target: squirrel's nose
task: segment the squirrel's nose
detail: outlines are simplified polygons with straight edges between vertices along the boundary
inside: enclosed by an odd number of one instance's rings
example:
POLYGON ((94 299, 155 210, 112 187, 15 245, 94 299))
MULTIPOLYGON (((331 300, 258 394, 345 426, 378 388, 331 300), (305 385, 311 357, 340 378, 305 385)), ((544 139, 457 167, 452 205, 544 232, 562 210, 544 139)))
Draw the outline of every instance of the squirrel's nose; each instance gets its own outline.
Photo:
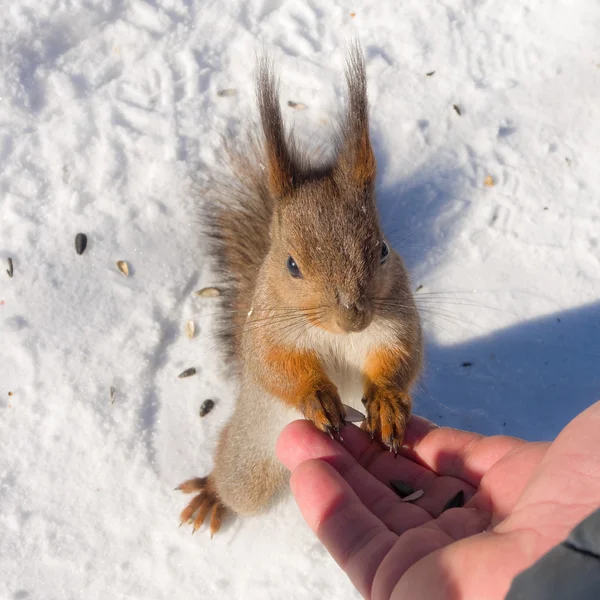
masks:
POLYGON ((349 295, 338 291, 337 296, 340 307, 346 310, 357 313, 361 313, 365 312, 366 308, 365 303, 363 298, 358 300, 350 298, 349 295))
POLYGON ((353 303, 349 304, 342 304, 343 309, 353 313, 363 313, 365 312, 365 308, 363 303, 353 303))
POLYGON ((351 299, 341 293, 338 293, 339 308, 337 318, 337 323, 342 330, 348 332, 355 332, 360 331, 368 326, 372 318, 371 312, 365 299, 351 299))

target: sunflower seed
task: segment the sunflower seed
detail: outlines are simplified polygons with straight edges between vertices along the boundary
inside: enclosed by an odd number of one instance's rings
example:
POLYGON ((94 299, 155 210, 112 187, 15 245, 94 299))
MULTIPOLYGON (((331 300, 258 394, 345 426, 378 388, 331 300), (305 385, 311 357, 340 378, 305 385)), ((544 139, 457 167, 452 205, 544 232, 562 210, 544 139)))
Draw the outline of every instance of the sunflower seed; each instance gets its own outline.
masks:
POLYGON ((192 376, 196 374, 196 369, 192 367, 185 370, 177 376, 180 378, 186 378, 192 376))
POLYGON ((226 97, 233 96, 237 94, 237 89, 233 88, 225 88, 227 89, 222 89, 218 91, 217 92, 217 96, 222 97, 226 97))
POLYGON ((110 392, 111 404, 115 404, 114 403, 116 399, 116 389, 114 386, 110 386, 110 392))
POLYGON ((215 287, 207 287, 201 289, 196 292, 196 295, 200 297, 217 297, 221 295, 221 293, 219 289, 215 287))
POLYGON ((118 269, 126 276, 130 275, 129 274, 129 267, 127 262, 122 260, 120 260, 116 262, 118 269))
POLYGON ((82 233, 78 233, 76 236, 75 241, 75 247, 76 251, 79 255, 83 254, 86 248, 87 244, 87 237, 86 235, 82 233))
POLYGON ((396 493, 403 499, 410 496, 415 493, 415 490, 409 485, 403 481, 399 480, 390 480, 390 484, 396 493))
POLYGON ((212 399, 206 399, 202 404, 199 411, 199 416, 202 417, 206 416, 214 407, 215 403, 212 399))
POLYGON ((464 506, 465 498, 464 491, 460 490, 457 494, 450 499, 445 505, 442 511, 443 512, 449 509, 454 508, 459 508, 464 506))
POLYGON ((402 502, 412 502, 420 498, 424 495, 424 490, 418 490, 411 494, 403 498, 402 497, 402 502))
POLYGON ((306 105, 302 103, 296 102, 290 100, 289 102, 288 100, 288 106, 295 109, 296 110, 301 111, 307 109, 306 105))
POLYGON ((14 273, 13 262, 12 258, 9 257, 7 260, 8 266, 7 273, 10 278, 12 278, 14 273))
POLYGON ((345 420, 351 423, 364 421, 366 417, 364 414, 350 406, 345 404, 343 404, 345 411, 345 420))
POLYGON ((426 72, 426 76, 430 77, 434 75, 435 73, 435 71, 431 71, 427 73, 426 72))
POLYGON ((454 104, 452 105, 456 113, 460 116, 461 116, 461 111, 458 105, 454 104))
POLYGON ((195 331, 195 326, 194 321, 190 320, 188 320, 185 325, 185 332, 188 338, 191 339, 194 337, 195 331))

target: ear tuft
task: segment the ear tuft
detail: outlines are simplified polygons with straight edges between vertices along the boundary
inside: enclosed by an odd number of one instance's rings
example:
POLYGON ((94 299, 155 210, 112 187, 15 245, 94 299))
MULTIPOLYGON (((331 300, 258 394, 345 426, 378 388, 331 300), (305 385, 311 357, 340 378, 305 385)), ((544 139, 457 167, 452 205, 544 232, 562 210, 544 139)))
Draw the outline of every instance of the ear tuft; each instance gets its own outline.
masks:
POLYGON ((357 40, 351 44, 346 67, 346 77, 348 89, 348 103, 345 117, 342 123, 340 147, 338 151, 338 167, 341 171, 353 184, 367 188, 375 184, 376 172, 376 162, 370 141, 369 126, 366 70, 362 50, 357 40))
POLYGON ((295 163, 295 151, 292 139, 287 141, 278 96, 278 82, 274 72, 273 62, 266 54, 258 59, 257 78, 256 82, 258 104, 264 137, 264 142, 269 174, 269 188, 274 197, 279 198, 289 195, 292 191, 298 177, 299 173, 295 163))

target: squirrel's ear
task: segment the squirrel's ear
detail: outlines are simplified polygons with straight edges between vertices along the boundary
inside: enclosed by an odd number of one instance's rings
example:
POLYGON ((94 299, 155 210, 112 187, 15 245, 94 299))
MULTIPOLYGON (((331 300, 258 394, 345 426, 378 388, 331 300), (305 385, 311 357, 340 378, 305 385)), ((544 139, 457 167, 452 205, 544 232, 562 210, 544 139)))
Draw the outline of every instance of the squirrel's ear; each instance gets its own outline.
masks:
POLYGON ((296 153, 292 139, 286 140, 286 136, 279 103, 278 90, 278 82, 274 73, 272 61, 264 54, 258 61, 257 88, 257 98, 263 132, 268 171, 269 188, 274 197, 283 197, 290 194, 298 181, 299 171, 296 165, 295 157, 296 153))
POLYGON ((370 141, 369 126, 366 71, 363 54, 359 44, 356 40, 351 46, 346 67, 346 77, 348 89, 348 103, 345 117, 342 122, 337 161, 337 166, 345 178, 355 185, 366 188, 370 187, 375 183, 376 171, 376 162, 370 141))

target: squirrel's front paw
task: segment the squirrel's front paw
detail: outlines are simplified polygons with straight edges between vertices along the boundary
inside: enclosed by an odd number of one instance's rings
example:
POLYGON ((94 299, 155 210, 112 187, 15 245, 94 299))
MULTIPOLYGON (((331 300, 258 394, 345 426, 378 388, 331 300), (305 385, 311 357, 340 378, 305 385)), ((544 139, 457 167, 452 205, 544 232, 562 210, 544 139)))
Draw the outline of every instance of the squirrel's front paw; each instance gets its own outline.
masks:
POLYGON ((402 444, 406 427, 410 416, 412 401, 409 395, 396 387, 382 387, 372 384, 368 388, 363 399, 368 414, 361 427, 369 432, 373 438, 378 433, 384 444, 388 446, 392 452, 397 453, 402 444))
POLYGON ((312 421, 316 427, 333 437, 333 433, 339 433, 340 428, 345 424, 345 412, 337 388, 332 383, 327 383, 320 386, 308 395, 304 397, 300 403, 300 409, 306 418, 312 421))

